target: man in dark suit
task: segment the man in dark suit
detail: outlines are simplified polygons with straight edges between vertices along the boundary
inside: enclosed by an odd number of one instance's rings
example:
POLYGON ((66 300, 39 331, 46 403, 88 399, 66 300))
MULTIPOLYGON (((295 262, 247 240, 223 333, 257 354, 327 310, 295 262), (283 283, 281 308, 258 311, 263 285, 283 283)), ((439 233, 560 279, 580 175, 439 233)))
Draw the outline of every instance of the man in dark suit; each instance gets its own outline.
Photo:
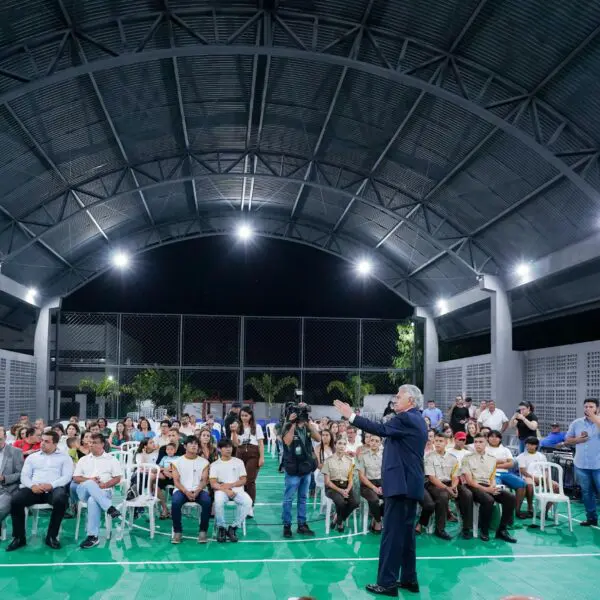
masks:
POLYGON ((24 459, 22 451, 6 443, 6 436, 5 429, 0 426, 0 530, 2 529, 4 520, 10 513, 11 497, 18 490, 24 459))
POLYGON ((423 401, 422 393, 417 386, 403 385, 399 389, 394 401, 395 416, 385 423, 375 423, 355 414, 350 406, 338 400, 334 402, 335 408, 358 428, 386 439, 384 447, 382 469, 382 488, 385 504, 383 534, 380 549, 377 584, 368 584, 365 589, 374 594, 398 597, 398 587, 413 592, 419 592, 416 570, 415 525, 417 505, 424 495, 424 451, 427 439, 427 428, 420 411, 423 401))

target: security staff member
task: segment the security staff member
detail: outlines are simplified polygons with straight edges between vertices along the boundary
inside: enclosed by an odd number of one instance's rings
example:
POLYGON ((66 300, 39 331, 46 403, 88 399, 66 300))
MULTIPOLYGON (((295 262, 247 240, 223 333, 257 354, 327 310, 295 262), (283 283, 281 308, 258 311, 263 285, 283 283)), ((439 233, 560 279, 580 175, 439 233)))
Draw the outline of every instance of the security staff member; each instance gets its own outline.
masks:
MULTIPOLYGON (((502 514, 499 526, 495 537, 511 543, 518 541, 508 533, 507 527, 514 515, 516 501, 514 496, 510 493, 497 487, 495 482, 496 466, 496 459, 486 453, 487 440, 482 434, 477 434, 474 439, 475 452, 463 459, 462 470, 468 487, 471 491, 474 501, 480 504, 480 539, 485 542, 489 541, 489 528, 491 521, 494 501, 502 505, 502 514)), ((469 511, 463 515, 463 530, 472 530, 472 505, 469 511)))
POLYGON ((426 455, 424 468, 427 480, 425 486, 435 504, 435 536, 445 540, 450 540, 451 536, 447 533, 445 529, 450 498, 458 498, 458 473, 459 467, 457 458, 446 451, 447 438, 439 431, 434 438, 434 451, 426 455))

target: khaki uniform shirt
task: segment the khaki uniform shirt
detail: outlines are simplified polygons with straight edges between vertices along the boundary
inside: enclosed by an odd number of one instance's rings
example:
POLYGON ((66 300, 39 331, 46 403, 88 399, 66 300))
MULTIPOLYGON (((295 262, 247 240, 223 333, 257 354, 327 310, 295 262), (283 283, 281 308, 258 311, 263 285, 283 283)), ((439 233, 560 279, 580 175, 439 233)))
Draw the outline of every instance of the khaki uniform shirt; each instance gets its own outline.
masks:
POLYGON ((424 467, 426 476, 433 476, 443 482, 450 482, 453 476, 458 475, 458 460, 453 455, 446 451, 443 455, 440 455, 435 451, 428 454, 425 459, 424 467))
POLYGON ((331 481, 340 481, 345 482, 349 481, 351 470, 353 467, 353 459, 347 456, 344 456, 340 459, 334 454, 325 461, 321 470, 322 475, 329 475, 331 481))
POLYGON ((358 460, 357 465, 358 470, 364 473, 367 479, 372 480, 381 480, 382 459, 383 455, 381 448, 377 453, 373 453, 370 449, 362 452, 358 460))
POLYGON ((491 482, 495 482, 496 466, 496 459, 488 454, 481 455, 476 452, 465 457, 462 463, 462 473, 468 473, 477 483, 491 485, 491 482))

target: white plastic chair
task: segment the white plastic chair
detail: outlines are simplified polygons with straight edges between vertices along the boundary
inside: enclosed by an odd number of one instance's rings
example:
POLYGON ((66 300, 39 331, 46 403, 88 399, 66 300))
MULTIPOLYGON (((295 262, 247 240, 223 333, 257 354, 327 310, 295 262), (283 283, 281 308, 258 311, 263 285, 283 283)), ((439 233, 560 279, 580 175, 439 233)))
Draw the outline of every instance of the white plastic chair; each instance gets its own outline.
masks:
MULTIPOLYGON (((53 506, 46 503, 40 504, 35 504, 25 508, 25 513, 26 519, 30 510, 33 513, 32 536, 36 536, 38 532, 39 520, 39 515, 41 510, 52 510, 53 506)), ((62 522, 59 531, 59 536, 62 529, 62 522)))
POLYGON ((270 452, 272 457, 275 457, 276 453, 276 432, 274 423, 269 423, 266 425, 267 435, 267 452, 270 452))
MULTIPOLYGON (((82 510, 85 508, 87 511, 87 502, 79 500, 77 504, 76 526, 75 529, 75 538, 76 542, 79 538, 79 534, 81 517, 82 510)), ((112 524, 112 519, 107 512, 104 512, 105 517, 106 535, 107 540, 109 540, 111 536, 112 524)))
POLYGON ((570 499, 564 492, 563 483, 563 470, 560 464, 546 462, 534 462, 530 467, 530 473, 538 478, 534 488, 534 496, 532 525, 535 525, 538 504, 540 508, 540 528, 543 532, 545 528, 546 508, 549 503, 552 503, 554 511, 554 519, 555 525, 558 525, 558 512, 556 505, 560 503, 566 503, 570 531, 573 532, 570 499), (559 490, 556 494, 553 489, 553 480, 558 483, 559 490), (553 472, 554 472, 556 479, 553 479, 553 472))
MULTIPOLYGON (((362 515, 362 522, 363 534, 368 534, 369 530, 369 518, 370 514, 369 509, 369 505, 366 499, 361 496, 361 503, 360 508, 362 515)), ((379 500, 380 505, 384 504, 382 499, 379 500)))
MULTIPOLYGON (((237 509, 237 505, 234 501, 230 500, 224 504, 225 509, 230 508, 237 509)), ((217 540, 217 527, 216 518, 214 518, 213 531, 213 539, 217 540)), ((244 519, 242 523, 242 531, 244 536, 246 536, 246 519, 244 519)), ((196 505, 200 509, 200 505, 196 504, 196 505)), ((199 519, 200 517, 200 510, 199 511, 199 519)))
POLYGON ((128 512, 131 508, 131 518, 130 525, 133 526, 134 513, 136 508, 147 508, 149 513, 150 525, 150 536, 153 540, 155 532, 155 507, 158 501, 158 485, 157 485, 160 469, 159 465, 146 464, 138 466, 136 473, 136 490, 140 491, 139 495, 132 500, 125 500, 123 503, 123 516, 121 522, 121 529, 120 538, 123 539, 125 525, 128 516, 128 512), (153 491, 151 484, 152 480, 156 482, 153 491))
MULTIPOLYGON (((322 496, 325 502, 325 532, 327 536, 330 532, 330 527, 332 512, 335 508, 333 501, 325 495, 322 496)), ((352 512, 353 523, 354 527, 354 533, 357 534, 358 530, 357 516, 356 515, 358 508, 352 512)))

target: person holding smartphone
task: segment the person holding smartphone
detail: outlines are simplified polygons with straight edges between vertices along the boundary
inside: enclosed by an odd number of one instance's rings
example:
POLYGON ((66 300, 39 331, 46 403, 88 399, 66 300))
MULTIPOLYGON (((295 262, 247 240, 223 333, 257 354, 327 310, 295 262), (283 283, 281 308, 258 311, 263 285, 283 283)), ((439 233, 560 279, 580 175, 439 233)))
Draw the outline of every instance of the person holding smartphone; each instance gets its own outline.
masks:
POLYGON ((582 498, 586 512, 586 520, 579 524, 585 527, 598 526, 597 505, 596 496, 600 491, 600 429, 599 400, 595 398, 589 398, 584 401, 584 417, 574 420, 569 427, 565 444, 576 446, 574 462, 576 477, 582 490, 582 498))

